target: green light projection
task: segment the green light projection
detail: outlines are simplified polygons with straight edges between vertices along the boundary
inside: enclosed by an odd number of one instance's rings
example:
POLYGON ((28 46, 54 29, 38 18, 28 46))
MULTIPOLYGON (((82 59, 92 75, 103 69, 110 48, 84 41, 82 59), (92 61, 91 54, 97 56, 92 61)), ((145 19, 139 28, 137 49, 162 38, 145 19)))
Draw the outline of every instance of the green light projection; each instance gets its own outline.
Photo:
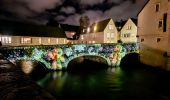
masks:
POLYGON ((67 68, 67 64, 73 59, 80 56, 89 55, 97 55, 102 57, 107 60, 108 64, 111 66, 119 66, 121 60, 127 53, 136 52, 138 51, 138 45, 135 43, 130 43, 128 44, 83 44, 63 45, 43 46, 31 46, 13 47, 1 48, 1 50, 0 50, 4 55, 5 57, 11 61, 24 60, 31 60, 40 62, 44 64, 47 69, 58 70, 60 70, 64 68, 67 68))

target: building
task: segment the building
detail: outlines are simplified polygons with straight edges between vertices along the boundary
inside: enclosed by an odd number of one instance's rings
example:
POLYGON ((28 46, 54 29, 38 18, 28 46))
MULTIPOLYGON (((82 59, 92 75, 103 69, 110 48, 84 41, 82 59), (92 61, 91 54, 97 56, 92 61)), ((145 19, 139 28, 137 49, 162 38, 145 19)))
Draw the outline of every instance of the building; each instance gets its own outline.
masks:
POLYGON ((97 22, 93 23, 90 27, 87 28, 87 33, 83 34, 81 34, 79 39, 77 40, 71 41, 74 43, 117 43, 118 39, 118 32, 117 28, 114 23, 112 19, 111 18, 97 22))
POLYGON ((162 68, 163 69, 170 70, 170 0, 149 0, 146 4, 145 6, 138 15, 138 42, 140 42, 140 58, 142 63, 146 64, 162 68))
POLYGON ((78 35, 81 33, 80 26, 71 25, 58 23, 58 22, 53 19, 52 19, 45 25, 47 26, 54 27, 58 27, 62 29, 63 29, 63 30, 65 33, 68 40, 75 40, 79 38, 78 35))
POLYGON ((0 24, 0 41, 1 41, 3 46, 16 46, 33 45, 51 45, 62 44, 66 44, 68 42, 66 36, 66 35, 63 30, 63 29, 56 27, 52 27, 40 26, 27 24, 27 25, 21 23, 8 21, 1 21, 0 24))
POLYGON ((137 36, 136 38, 137 34, 137 20, 135 19, 129 18, 123 26, 120 31, 120 40, 124 43, 136 43, 137 41, 137 36))

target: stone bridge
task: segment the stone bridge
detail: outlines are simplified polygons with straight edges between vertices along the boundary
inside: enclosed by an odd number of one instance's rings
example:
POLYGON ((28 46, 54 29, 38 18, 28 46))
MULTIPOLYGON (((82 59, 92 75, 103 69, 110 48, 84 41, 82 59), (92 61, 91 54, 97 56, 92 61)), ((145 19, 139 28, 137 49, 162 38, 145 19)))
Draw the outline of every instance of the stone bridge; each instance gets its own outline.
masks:
POLYGON ((2 47, 0 50, 0 51, 6 58, 12 62, 21 61, 25 60, 28 61, 37 61, 43 63, 47 69, 53 69, 53 70, 66 68, 70 61, 78 57, 87 56, 97 56, 106 60, 107 64, 110 66, 117 66, 119 65, 121 60, 126 54, 139 51, 138 50, 138 45, 135 43, 122 44, 124 43, 120 44, 76 44, 58 45, 52 45, 30 46, 26 46, 8 47, 2 47))

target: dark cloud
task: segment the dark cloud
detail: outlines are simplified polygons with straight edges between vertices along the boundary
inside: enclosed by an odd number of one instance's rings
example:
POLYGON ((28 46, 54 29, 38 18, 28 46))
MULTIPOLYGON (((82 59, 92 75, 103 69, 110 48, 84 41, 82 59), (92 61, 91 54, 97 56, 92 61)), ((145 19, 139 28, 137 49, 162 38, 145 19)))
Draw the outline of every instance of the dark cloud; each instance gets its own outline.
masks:
POLYGON ((94 5, 101 4, 105 1, 103 0, 80 0, 80 4, 83 5, 94 5))
MULTIPOLYGON (((38 22, 37 18, 35 17, 43 14, 49 14, 45 11, 48 9, 52 9, 56 7, 57 6, 62 4, 62 0, 0 0, 0 11, 4 13, 2 13, 0 13, 0 16, 6 16, 6 19, 10 18, 13 19, 15 15, 16 20, 18 19, 23 20, 34 21, 35 18, 35 22, 38 22), (9 16, 10 13, 13 16, 9 16), (7 12, 5 13, 3 12, 7 12)), ((38 19, 41 21, 44 19, 38 19)), ((42 18, 41 16, 40 18, 42 18)), ((41 23, 40 21, 39 23, 41 23)))
POLYGON ((80 17, 85 15, 89 17, 91 22, 92 24, 92 22, 108 18, 113 18, 114 20, 127 19, 130 17, 136 17, 137 14, 148 0, 0 0, 0 19, 8 19, 25 21, 29 21, 31 22, 44 24, 45 23, 50 19, 52 18, 61 23, 71 24, 75 25, 79 25, 79 19, 80 17))
POLYGON ((79 19, 81 16, 85 16, 85 15, 89 17, 90 21, 91 24, 96 21, 98 21, 108 18, 112 18, 116 21, 119 20, 117 21, 121 20, 125 20, 129 18, 136 18, 138 13, 142 8, 146 2, 148 0, 108 0, 104 2, 102 3, 104 4, 99 4, 99 1, 97 5, 94 5, 90 7, 86 8, 86 10, 82 13, 77 13, 71 16, 67 17, 67 19, 61 22, 66 23, 70 24, 69 23, 77 25, 79 24, 79 19), (110 5, 112 6, 109 6, 110 5), (95 8, 96 7, 98 8, 95 8), (78 19, 75 19, 76 18, 78 19))

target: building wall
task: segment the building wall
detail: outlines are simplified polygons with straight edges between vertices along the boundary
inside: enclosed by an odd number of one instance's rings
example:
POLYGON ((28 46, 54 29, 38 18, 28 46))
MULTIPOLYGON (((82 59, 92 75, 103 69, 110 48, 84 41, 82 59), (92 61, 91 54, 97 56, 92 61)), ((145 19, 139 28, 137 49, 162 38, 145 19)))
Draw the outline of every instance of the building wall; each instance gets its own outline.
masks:
POLYGON ((137 27, 131 19, 128 19, 128 20, 121 30, 120 32, 121 36, 120 34, 121 37, 120 38, 124 44, 125 43, 137 42, 137 36, 136 38, 137 34, 137 27))
POLYGON ((140 13, 139 12, 138 19, 138 36, 139 36, 138 40, 140 43, 140 47, 141 61, 146 64, 154 66, 158 66, 164 69, 170 70, 169 69, 167 59, 166 52, 170 52, 170 45, 169 47, 170 39, 169 37, 170 33, 170 9, 169 11, 170 7, 170 1, 168 0, 150 0, 140 13), (164 14, 167 13, 167 20, 166 31, 164 31, 164 27, 163 22, 164 24, 164 14), (159 11, 156 11, 156 5, 160 5, 160 7, 159 11), (162 22, 162 27, 161 24, 161 20, 162 22))
POLYGON ((104 31, 104 43, 117 43, 118 37, 117 39, 118 33, 118 31, 112 19, 111 19, 107 25, 104 31))
POLYGON ((4 43, 2 40, 2 45, 5 46, 16 46, 31 45, 49 45, 62 44, 66 44, 67 42, 66 38, 60 38, 46 37, 30 37, 26 36, 28 37, 18 36, 8 36, 0 35, 1 40, 3 38, 1 37, 6 37, 11 38, 11 42, 7 43, 4 43), (31 41, 26 43, 23 43, 21 38, 31 38, 31 41))
POLYGON ((79 40, 73 42, 76 43, 117 43, 118 37, 118 32, 116 27, 112 19, 111 19, 107 25, 103 32, 88 33, 80 35, 80 36, 79 40))

